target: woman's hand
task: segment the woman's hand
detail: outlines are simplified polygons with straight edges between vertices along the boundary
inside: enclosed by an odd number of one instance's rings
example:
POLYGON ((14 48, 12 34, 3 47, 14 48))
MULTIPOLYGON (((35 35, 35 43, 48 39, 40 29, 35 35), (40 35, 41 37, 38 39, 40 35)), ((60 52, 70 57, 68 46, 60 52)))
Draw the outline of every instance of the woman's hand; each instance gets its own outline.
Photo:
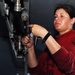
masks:
POLYGON ((22 38, 22 44, 27 46, 29 48, 33 46, 34 45, 33 42, 33 37, 30 37, 29 35, 22 38))
POLYGON ((27 26, 30 27, 31 31, 34 35, 39 37, 44 38, 44 37, 48 32, 45 28, 37 24, 31 24, 27 26))

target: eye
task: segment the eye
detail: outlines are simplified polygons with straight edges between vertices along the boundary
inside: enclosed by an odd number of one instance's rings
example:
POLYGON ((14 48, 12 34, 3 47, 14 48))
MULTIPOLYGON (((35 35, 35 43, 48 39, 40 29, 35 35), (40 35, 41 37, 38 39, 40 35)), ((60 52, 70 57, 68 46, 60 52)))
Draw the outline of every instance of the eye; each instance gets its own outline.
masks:
POLYGON ((61 17, 64 17, 62 14, 61 17))

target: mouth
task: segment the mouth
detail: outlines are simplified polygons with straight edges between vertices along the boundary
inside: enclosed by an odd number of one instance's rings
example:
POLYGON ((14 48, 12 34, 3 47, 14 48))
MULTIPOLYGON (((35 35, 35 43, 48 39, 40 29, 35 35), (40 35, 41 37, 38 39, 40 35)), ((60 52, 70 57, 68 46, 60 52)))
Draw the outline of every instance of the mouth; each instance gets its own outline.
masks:
POLYGON ((60 23, 55 23, 55 25, 56 27, 60 25, 60 23))

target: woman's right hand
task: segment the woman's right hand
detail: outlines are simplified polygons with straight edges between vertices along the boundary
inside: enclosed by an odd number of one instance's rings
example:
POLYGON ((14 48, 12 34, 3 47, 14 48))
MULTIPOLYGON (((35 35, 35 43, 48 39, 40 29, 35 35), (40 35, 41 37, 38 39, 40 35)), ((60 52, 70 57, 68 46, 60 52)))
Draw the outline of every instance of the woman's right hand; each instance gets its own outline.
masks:
POLYGON ((30 37, 28 34, 26 37, 25 35, 22 39, 22 44, 27 46, 29 48, 33 46, 34 45, 33 38, 34 37, 30 37))
POLYGON ((38 37, 44 38, 44 36, 48 33, 47 29, 42 26, 41 26, 37 24, 31 24, 27 26, 30 27, 31 31, 33 34, 34 35, 38 37))

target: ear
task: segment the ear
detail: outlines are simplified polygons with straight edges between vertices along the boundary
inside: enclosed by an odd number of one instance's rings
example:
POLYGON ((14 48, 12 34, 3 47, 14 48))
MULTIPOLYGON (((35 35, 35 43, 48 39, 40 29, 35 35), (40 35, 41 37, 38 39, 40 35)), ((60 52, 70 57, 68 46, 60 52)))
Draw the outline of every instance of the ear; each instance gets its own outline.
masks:
POLYGON ((75 16, 73 19, 72 17, 71 24, 74 24, 75 22, 75 16))

